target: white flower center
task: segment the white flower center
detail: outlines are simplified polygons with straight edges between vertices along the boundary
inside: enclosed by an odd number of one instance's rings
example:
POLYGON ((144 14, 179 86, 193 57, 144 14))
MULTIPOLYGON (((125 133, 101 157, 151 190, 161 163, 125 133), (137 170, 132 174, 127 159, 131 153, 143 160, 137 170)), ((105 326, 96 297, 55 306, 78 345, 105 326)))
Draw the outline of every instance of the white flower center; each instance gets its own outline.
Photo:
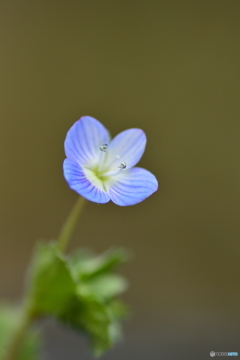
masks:
POLYGON ((115 177, 121 173, 127 166, 126 162, 118 162, 121 157, 118 153, 113 159, 111 156, 111 161, 108 161, 109 158, 107 153, 108 151, 108 144, 102 144, 99 148, 101 152, 97 163, 93 166, 89 167, 85 167, 85 174, 91 183, 97 187, 107 192, 107 187, 116 181, 115 177))
POLYGON ((122 162, 116 166, 116 159, 120 159, 121 157, 118 153, 113 160, 109 163, 107 163, 107 159, 106 154, 108 150, 108 145, 106 144, 104 144, 100 146, 100 150, 101 152, 98 167, 99 172, 101 173, 103 177, 109 177, 118 175, 121 171, 127 167, 127 166, 126 162, 122 162))

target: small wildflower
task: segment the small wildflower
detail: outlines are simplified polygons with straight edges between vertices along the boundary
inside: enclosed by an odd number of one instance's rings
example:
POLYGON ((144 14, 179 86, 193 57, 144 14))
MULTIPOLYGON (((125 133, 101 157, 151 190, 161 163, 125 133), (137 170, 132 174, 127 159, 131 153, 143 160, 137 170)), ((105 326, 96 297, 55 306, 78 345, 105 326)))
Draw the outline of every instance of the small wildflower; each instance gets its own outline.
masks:
POLYGON ((98 203, 106 203, 111 200, 116 204, 122 206, 134 205, 142 201, 158 189, 158 182, 154 175, 148 171, 142 168, 134 167, 140 160, 144 152, 146 144, 146 134, 140 129, 129 129, 122 132, 111 140, 107 129, 97 120, 89 116, 84 116, 77 121, 70 129, 67 134, 65 141, 65 152, 67 157, 64 161, 63 167, 65 179, 68 183, 70 188, 74 190, 79 194, 89 200, 98 203))

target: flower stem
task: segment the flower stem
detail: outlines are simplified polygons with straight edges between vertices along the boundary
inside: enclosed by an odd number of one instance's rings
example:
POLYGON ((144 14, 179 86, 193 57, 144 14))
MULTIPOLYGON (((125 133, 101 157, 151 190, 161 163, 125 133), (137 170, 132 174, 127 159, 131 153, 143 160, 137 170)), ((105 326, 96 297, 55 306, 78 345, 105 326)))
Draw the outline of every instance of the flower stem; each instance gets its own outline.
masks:
POLYGON ((32 321, 32 317, 29 305, 27 302, 23 304, 16 328, 14 332, 11 340, 7 349, 4 360, 16 360, 18 357, 20 348, 26 334, 27 329, 32 321))
POLYGON ((68 217, 63 225, 58 238, 57 248, 62 252, 64 252, 67 246, 71 236, 77 223, 77 221, 81 213, 86 202, 85 198, 81 197, 79 197, 68 217))

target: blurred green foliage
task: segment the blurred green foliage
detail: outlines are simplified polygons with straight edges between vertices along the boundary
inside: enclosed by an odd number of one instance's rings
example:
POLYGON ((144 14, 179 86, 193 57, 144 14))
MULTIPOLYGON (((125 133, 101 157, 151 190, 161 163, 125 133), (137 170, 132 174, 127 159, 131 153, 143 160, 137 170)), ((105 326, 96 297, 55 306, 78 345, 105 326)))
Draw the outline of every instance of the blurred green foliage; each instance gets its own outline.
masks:
POLYGON ((55 242, 53 242, 48 244, 41 243, 36 247, 29 275, 29 298, 31 302, 31 312, 33 317, 39 317, 47 315, 55 318, 64 324, 87 335, 90 339, 92 348, 95 355, 99 356, 115 344, 121 337, 121 329, 120 322, 127 314, 126 306, 120 301, 115 298, 127 289, 127 282, 123 277, 115 273, 119 265, 125 262, 128 257, 125 249, 112 249, 100 255, 96 255, 88 250, 78 250, 70 256, 65 256, 57 250, 55 242))
MULTIPOLYGON (((14 334, 20 320, 20 308, 16 306, 5 303, 1 303, 0 306, 0 359, 4 358, 5 353, 14 334)), ((19 355, 16 360, 33 360, 38 359, 39 349, 40 342, 39 333, 31 328, 26 334, 21 345, 19 355)))

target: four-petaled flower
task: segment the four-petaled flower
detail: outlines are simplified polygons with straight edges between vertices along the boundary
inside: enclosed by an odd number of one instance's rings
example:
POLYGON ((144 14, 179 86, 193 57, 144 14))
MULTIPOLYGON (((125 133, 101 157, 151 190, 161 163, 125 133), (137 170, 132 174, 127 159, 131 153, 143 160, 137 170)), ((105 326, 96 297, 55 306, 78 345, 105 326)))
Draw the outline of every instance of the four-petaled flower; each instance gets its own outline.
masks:
POLYGON ((122 206, 134 205, 142 201, 158 189, 158 182, 154 175, 148 171, 142 168, 134 167, 138 162, 144 153, 146 142, 146 134, 140 129, 129 129, 118 134, 112 141, 106 128, 97 120, 89 116, 84 116, 77 121, 70 129, 67 134, 65 141, 65 152, 67 157, 64 161, 63 167, 65 179, 68 183, 70 188, 74 190, 79 194, 89 200, 98 203, 106 203, 111 200, 116 204, 122 206))

